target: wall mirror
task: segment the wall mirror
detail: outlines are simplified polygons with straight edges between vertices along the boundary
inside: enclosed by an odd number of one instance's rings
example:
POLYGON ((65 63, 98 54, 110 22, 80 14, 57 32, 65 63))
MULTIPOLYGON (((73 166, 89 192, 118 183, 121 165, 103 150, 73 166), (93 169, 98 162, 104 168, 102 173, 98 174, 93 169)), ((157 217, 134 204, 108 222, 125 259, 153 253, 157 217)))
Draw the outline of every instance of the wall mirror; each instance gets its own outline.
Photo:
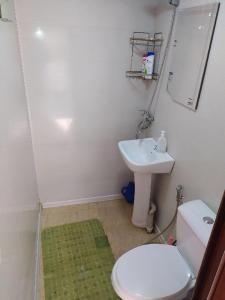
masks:
POLYGON ((199 100, 206 70, 215 27, 219 8, 219 3, 213 3, 194 7, 186 8, 178 10, 177 15, 173 39, 171 64, 169 69, 169 73, 167 89, 170 95, 174 101, 192 110, 196 110, 199 100))

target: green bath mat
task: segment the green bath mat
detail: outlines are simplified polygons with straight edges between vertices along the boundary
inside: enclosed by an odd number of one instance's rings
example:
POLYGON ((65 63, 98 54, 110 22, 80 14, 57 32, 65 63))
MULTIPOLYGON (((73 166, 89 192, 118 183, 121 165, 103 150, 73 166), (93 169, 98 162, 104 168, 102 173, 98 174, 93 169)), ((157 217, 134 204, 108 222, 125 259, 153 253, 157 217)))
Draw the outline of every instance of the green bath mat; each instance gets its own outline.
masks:
POLYGON ((111 273, 114 262, 115 261, 110 247, 102 226, 98 220, 90 220, 86 221, 49 228, 42 232, 42 249, 44 273, 45 291, 45 296, 46 300, 104 300, 119 299, 114 292, 111 283, 111 273))

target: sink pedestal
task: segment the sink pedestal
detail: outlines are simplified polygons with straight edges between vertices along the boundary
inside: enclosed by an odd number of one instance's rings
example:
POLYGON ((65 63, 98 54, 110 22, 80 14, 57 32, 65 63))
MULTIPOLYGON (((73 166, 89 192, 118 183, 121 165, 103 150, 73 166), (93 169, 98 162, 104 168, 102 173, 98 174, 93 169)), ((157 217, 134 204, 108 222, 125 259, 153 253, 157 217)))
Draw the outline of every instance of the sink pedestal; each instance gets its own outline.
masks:
POLYGON ((135 172, 134 174, 135 182, 135 194, 134 205, 133 209, 132 222, 135 226, 145 228, 147 224, 148 212, 149 212, 150 204, 151 183, 152 176, 151 174, 139 173, 135 172))
POLYGON ((163 174, 170 173, 173 167, 175 161, 167 152, 163 153, 160 153, 155 150, 156 141, 152 138, 145 139, 125 141, 121 141, 118 145, 123 158, 130 170, 134 172, 135 182, 135 196, 132 220, 133 224, 140 227, 146 228, 150 233, 152 229, 152 222, 155 211, 155 206, 152 206, 150 216, 148 216, 151 204, 150 202, 151 184, 152 174, 163 174))

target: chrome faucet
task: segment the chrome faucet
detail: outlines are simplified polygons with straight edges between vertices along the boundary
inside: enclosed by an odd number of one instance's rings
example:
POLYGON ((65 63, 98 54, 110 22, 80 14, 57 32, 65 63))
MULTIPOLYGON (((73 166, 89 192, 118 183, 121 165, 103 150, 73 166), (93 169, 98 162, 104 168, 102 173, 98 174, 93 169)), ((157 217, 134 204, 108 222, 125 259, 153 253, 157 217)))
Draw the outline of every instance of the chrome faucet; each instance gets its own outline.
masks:
POLYGON ((140 135, 145 129, 150 128, 154 120, 154 117, 149 111, 145 110, 140 110, 138 111, 142 112, 142 119, 140 123, 138 124, 137 129, 136 138, 137 140, 140 136, 140 135))

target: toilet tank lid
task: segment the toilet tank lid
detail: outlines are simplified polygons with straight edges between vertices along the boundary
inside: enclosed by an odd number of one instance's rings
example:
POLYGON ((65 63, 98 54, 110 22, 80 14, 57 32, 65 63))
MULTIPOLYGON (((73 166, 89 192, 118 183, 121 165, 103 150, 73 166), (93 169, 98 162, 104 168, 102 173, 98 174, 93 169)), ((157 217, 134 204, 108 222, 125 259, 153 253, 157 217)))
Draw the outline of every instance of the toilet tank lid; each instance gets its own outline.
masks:
POLYGON ((208 242, 213 226, 213 224, 208 224, 204 221, 203 217, 208 217, 212 218, 215 222, 216 216, 216 214, 201 200, 194 200, 185 203, 181 205, 178 209, 180 214, 193 231, 197 237, 201 240, 205 247, 207 247, 208 242))

